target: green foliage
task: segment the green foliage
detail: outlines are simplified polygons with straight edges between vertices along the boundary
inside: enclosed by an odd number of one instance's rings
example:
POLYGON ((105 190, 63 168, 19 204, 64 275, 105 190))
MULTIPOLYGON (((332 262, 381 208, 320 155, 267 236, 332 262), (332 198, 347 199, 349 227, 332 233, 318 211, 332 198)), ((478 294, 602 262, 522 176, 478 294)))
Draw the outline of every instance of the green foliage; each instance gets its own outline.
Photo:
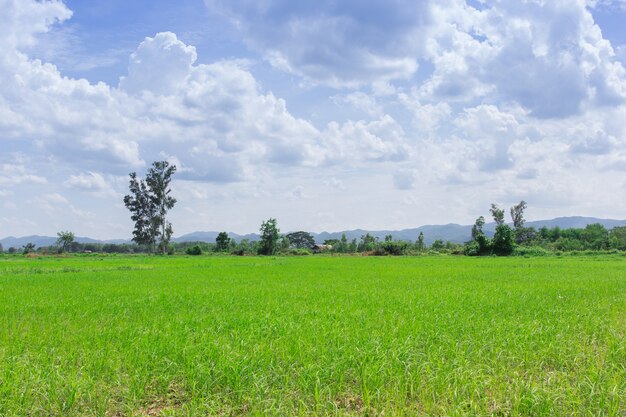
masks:
POLYGON ((533 257, 540 256, 549 256, 553 253, 541 247, 533 246, 515 246, 512 255, 517 256, 533 257))
POLYGON ((280 235, 279 233, 280 231, 277 226, 277 222, 275 218, 271 218, 266 221, 262 222, 260 230, 261 239, 259 248, 258 249, 258 253, 262 255, 273 255, 277 253, 278 247, 278 242, 280 235))
POLYGON ((378 239, 370 234, 368 232, 366 235, 362 235, 357 247, 357 251, 362 252, 367 252, 372 251, 376 248, 378 239))
POLYGON ((298 256, 307 256, 312 254, 312 253, 309 249, 301 248, 297 248, 289 250, 289 255, 298 256))
POLYGON ((420 253, 425 251, 426 247, 425 242, 425 238, 423 232, 420 232, 420 233, 416 242, 416 250, 420 253))
POLYGON ((471 235, 472 239, 476 239, 479 236, 484 236, 483 227, 485 223, 485 219, 482 215, 476 219, 475 223, 472 228, 471 235))
POLYGON ((475 240, 470 240, 472 241, 467 242, 464 247, 464 255, 469 256, 480 256, 481 252, 479 243, 475 240))
POLYGON ((32 243, 28 243, 22 247, 22 252, 23 254, 27 254, 31 253, 35 251, 35 244, 32 243))
POLYGON ((510 255, 513 251, 514 245, 514 234, 512 229, 508 225, 504 224, 501 224, 496 227, 496 231, 494 236, 492 240, 492 248, 493 252, 497 255, 504 256, 510 255))
POLYGON ((505 224, 504 223, 504 210, 499 208, 497 204, 492 203, 491 206, 490 212, 497 226, 505 224))
POLYGON ((231 238, 229 236, 227 232, 221 232, 217 235, 216 239, 216 243, 215 250, 219 252, 224 252, 229 250, 231 242, 231 238))
POLYGON ((609 244, 612 249, 626 250, 626 227, 615 227, 610 231, 609 240, 609 244))
POLYGON ((409 242, 403 241, 395 241, 387 239, 379 245, 375 254, 382 255, 389 255, 398 256, 406 254, 410 246, 409 242))
POLYGON ((166 219, 167 212, 174 207, 177 200, 170 195, 171 191, 169 187, 172 175, 176 172, 176 165, 171 165, 166 161, 154 161, 144 180, 138 179, 135 172, 130 173, 129 189, 130 193, 124 197, 124 204, 131 213, 131 220, 136 223, 133 232, 133 241, 141 245, 147 245, 152 251, 157 243, 161 253, 167 253, 169 242, 173 232, 171 224, 166 219))
POLYGON ((186 252, 187 255, 197 256, 202 254, 202 248, 198 245, 194 245, 194 246, 187 248, 185 252, 186 252))
POLYGON ((291 247, 299 249, 312 249, 315 245, 315 241, 313 237, 310 233, 303 231, 298 231, 290 233, 285 236, 290 243, 291 247))
POLYGON ((75 237, 74 233, 70 231, 62 231, 57 233, 57 238, 56 245, 58 246, 61 253, 69 251, 72 247, 73 242, 74 244, 75 237))
POLYGON ((445 248, 445 244, 443 240, 439 239, 438 239, 434 241, 431 246, 431 250, 436 251, 438 252, 443 250, 445 248))
POLYGON ((524 227, 525 220, 524 217, 524 212, 527 207, 527 204, 523 199, 520 203, 511 207, 510 212, 513 224, 513 226, 516 230, 524 227))

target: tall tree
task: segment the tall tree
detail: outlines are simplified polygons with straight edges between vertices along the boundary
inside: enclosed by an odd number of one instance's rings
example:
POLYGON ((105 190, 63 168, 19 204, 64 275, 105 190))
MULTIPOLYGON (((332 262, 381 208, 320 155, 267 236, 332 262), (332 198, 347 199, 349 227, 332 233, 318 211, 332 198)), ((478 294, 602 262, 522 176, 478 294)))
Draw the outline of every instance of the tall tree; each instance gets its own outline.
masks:
POLYGON ((509 255, 513 252, 514 244, 514 237, 513 230, 507 225, 503 224, 499 224, 496 228, 495 234, 492 241, 493 252, 498 255, 504 256, 509 255))
POLYGON ((167 212, 174 207, 177 200, 170 195, 171 191, 169 186, 173 175, 176 171, 176 165, 170 165, 167 161, 154 161, 144 180, 138 179, 135 172, 129 174, 130 178, 129 189, 131 194, 124 196, 124 203, 131 213, 131 218, 135 223, 135 228, 133 232, 133 239, 136 243, 148 245, 152 252, 156 244, 162 252, 166 253, 169 242, 173 232, 171 223, 166 218, 167 212))
POLYGON ((490 212, 492 215, 497 226, 503 225, 504 223, 504 210, 499 208, 496 204, 492 203, 491 206, 490 212))
POLYGON ((314 238, 310 233, 303 231, 298 231, 296 232, 292 232, 286 235, 286 237, 289 241, 291 246, 301 249, 311 249, 315 246, 315 242, 314 238))
POLYGON ((476 219, 475 223, 472 227, 471 234, 472 239, 476 239, 479 235, 484 235, 483 231, 482 229, 485 223, 485 219, 482 215, 480 217, 476 219))
POLYGON ((260 229, 261 239, 260 246, 258 252, 263 255, 271 255, 275 254, 277 250, 278 242, 280 235, 280 231, 277 226, 277 222, 275 218, 271 218, 266 221, 263 221, 260 229))
POLYGON ((59 248, 60 252, 65 252, 70 250, 73 243, 74 243, 75 237, 74 233, 70 231, 62 231, 57 233, 58 238, 57 239, 56 244, 59 248))
POLYGON ((229 249, 231 240, 227 232, 221 232, 217 235, 216 240, 216 251, 221 252, 226 251, 229 249))
POLYGON ((35 249, 36 245, 34 243, 30 242, 25 245, 22 246, 22 250, 23 254, 28 254, 35 251, 35 249))
POLYGON ((422 231, 420 231, 420 233, 416 242, 416 247, 419 252, 423 252, 425 249, 425 239, 424 235, 422 231))
POLYGON ((523 199, 520 203, 511 207, 510 212, 514 228, 517 230, 522 229, 524 226, 525 221, 524 216, 524 212, 527 207, 527 204, 523 199))

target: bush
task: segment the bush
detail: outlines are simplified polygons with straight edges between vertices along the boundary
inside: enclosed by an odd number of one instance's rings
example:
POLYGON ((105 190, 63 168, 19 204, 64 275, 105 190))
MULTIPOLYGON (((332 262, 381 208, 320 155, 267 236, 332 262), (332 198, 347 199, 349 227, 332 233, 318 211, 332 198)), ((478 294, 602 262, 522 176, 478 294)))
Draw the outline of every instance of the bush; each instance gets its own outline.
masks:
POLYGON ((289 255, 298 256, 304 256, 311 255, 311 251, 307 250, 309 249, 299 248, 295 248, 297 249, 291 249, 288 253, 289 255))
POLYGON ((200 255, 202 254, 202 250, 200 246, 199 245, 195 245, 186 249, 186 254, 189 255, 195 256, 200 255))
POLYGON ((533 246, 518 246, 514 248, 512 255, 517 256, 524 256, 528 257, 543 256, 548 256, 552 254, 551 252, 541 247, 533 246))
POLYGON ((469 242, 464 246, 464 254, 467 256, 478 256, 481 254, 480 247, 479 243, 475 240, 473 240, 469 242))
POLYGON ((493 252, 498 255, 503 256, 509 255, 513 252, 514 244, 514 234, 512 229, 508 225, 502 224, 497 226, 495 234, 492 240, 492 244, 493 252))

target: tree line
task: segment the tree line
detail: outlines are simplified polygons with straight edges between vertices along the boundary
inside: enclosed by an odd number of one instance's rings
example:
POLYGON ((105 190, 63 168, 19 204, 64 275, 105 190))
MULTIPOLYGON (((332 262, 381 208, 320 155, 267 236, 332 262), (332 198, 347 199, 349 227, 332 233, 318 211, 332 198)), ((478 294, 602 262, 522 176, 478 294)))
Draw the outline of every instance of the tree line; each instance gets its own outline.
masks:
MULTIPOLYGON (((198 242, 171 243, 173 228, 167 217, 168 211, 174 207, 177 201, 171 194, 170 184, 177 168, 166 161, 154 161, 143 180, 134 172, 129 174, 129 194, 123 197, 124 204, 129 211, 134 224, 132 244, 119 244, 77 243, 73 231, 58 231, 56 245, 40 248, 29 242, 21 248, 10 247, 7 253, 62 253, 66 252, 131 253, 159 253, 164 254, 185 253, 189 255, 200 255, 207 252, 226 253, 237 255, 271 255, 284 254, 301 255, 320 252, 344 254, 364 253, 374 255, 418 255, 428 253, 444 253, 471 256, 525 254, 566 251, 591 251, 626 250, 626 227, 618 227, 608 230, 601 224, 591 224, 582 229, 539 228, 526 227, 524 214, 528 204, 523 200, 509 209, 511 220, 510 225, 505 222, 505 210, 493 203, 488 211, 496 224, 494 237, 488 237, 483 229, 486 221, 484 216, 479 216, 472 227, 470 240, 464 244, 436 240, 430 245, 426 245, 424 234, 420 232, 415 241, 394 240, 392 235, 387 235, 382 241, 367 232, 358 239, 347 240, 345 233, 340 239, 327 240, 321 245, 317 245, 312 234, 304 231, 281 234, 276 219, 272 217, 261 223, 259 241, 244 239, 238 243, 225 232, 220 232, 214 243, 198 242)), ((0 244, 0 254, 4 250, 0 244)))

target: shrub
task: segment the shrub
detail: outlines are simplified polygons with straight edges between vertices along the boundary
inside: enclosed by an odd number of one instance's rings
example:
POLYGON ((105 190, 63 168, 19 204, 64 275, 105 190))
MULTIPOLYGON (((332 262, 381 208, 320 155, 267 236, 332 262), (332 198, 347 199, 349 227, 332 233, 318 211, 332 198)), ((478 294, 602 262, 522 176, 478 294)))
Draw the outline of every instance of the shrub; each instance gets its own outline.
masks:
POLYGON ((514 248, 512 255, 517 256, 525 256, 529 257, 542 256, 547 256, 551 255, 551 252, 541 247, 533 246, 518 246, 514 248))
POLYGON ((297 249, 291 249, 288 253, 290 254, 288 255, 299 256, 304 256, 311 255, 311 251, 307 250, 309 249, 299 248, 295 248, 297 249))
POLYGON ((199 245, 195 245, 186 249, 186 254, 189 255, 195 256, 200 255, 202 254, 202 250, 200 246, 199 245))

